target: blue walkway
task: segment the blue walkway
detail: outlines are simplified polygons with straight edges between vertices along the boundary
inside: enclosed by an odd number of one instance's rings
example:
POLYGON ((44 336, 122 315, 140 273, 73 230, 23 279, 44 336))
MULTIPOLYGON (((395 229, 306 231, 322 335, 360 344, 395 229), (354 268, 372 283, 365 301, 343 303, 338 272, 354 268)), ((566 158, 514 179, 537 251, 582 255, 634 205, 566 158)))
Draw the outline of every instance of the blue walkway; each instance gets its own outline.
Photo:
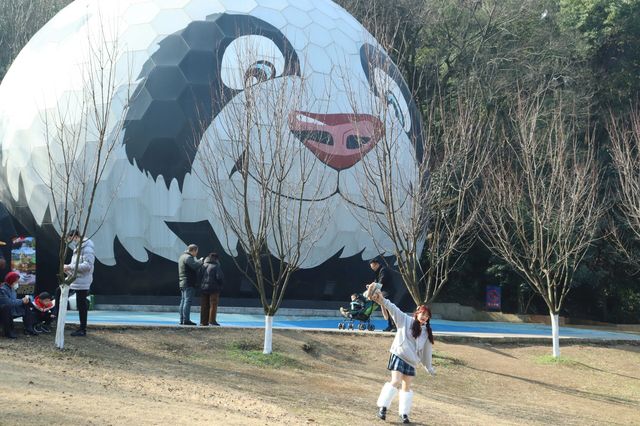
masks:
MULTIPOLYGON (((433 319, 432 327, 436 335, 494 337, 551 337, 551 327, 541 324, 533 324, 494 322, 466 322, 439 320, 433 319)), ((89 323, 99 325, 169 326, 178 326, 178 314, 174 312, 142 312, 120 311, 89 311, 89 323)), ((280 316, 276 315, 273 322, 273 328, 305 329, 336 330, 340 318, 280 316)), ((640 341, 640 334, 581 328, 575 328, 567 326, 559 328, 561 337, 610 340, 635 340, 640 341)), ((217 321, 224 327, 264 327, 264 317, 259 315, 229 314, 220 313, 217 321)), ((76 311, 69 311, 67 319, 69 323, 78 323, 78 316, 76 311)), ((380 318, 373 321, 377 330, 383 329, 387 322, 380 318)), ((199 314, 193 312, 192 320, 197 321, 199 314)))

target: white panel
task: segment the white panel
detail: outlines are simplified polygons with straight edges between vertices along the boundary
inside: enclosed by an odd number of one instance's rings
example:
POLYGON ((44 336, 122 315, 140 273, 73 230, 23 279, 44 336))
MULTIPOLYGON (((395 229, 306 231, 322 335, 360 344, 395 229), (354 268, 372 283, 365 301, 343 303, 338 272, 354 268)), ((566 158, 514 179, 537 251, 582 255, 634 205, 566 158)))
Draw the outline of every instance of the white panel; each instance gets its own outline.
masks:
POLYGON ((177 9, 161 10, 151 22, 151 25, 156 32, 161 35, 168 35, 183 29, 191 22, 191 18, 182 10, 177 9))

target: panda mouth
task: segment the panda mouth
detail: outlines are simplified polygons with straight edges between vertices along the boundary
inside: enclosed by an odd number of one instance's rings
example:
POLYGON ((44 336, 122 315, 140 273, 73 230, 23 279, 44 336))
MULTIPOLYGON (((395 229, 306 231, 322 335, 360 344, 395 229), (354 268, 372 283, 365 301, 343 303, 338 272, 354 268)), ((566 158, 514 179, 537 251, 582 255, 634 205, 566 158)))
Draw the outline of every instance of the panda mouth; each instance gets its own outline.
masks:
POLYGON ((290 130, 295 137, 299 140, 321 161, 334 170, 339 171, 347 169, 358 163, 366 154, 372 150, 385 133, 383 123, 377 117, 367 114, 347 114, 343 113, 331 114, 324 114, 295 110, 289 113, 288 121, 290 130))
MULTIPOLYGON (((315 202, 323 201, 338 195, 351 205, 363 209, 367 207, 349 198, 340 192, 340 182, 341 172, 355 165, 369 152, 373 149, 385 133, 384 126, 378 118, 368 114, 323 114, 294 110, 289 113, 288 121, 289 129, 295 138, 307 147, 320 161, 338 172, 335 189, 323 197, 298 197, 277 193, 281 197, 300 201, 315 202)), ((240 156, 229 174, 229 178, 241 169, 244 157, 240 156)), ((258 177, 249 172, 249 174, 254 180, 259 181, 258 177)), ((271 193, 276 194, 274 190, 267 188, 271 193)))

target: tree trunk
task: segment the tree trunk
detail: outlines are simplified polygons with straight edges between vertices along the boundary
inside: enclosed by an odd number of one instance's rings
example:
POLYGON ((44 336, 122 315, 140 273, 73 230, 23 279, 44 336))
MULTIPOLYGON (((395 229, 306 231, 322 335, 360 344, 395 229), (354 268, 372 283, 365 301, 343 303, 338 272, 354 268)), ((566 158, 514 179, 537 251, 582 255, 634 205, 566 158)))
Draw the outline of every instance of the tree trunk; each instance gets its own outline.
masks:
POLYGON ((273 320, 273 316, 269 315, 265 315, 265 332, 264 343, 263 354, 272 354, 272 342, 273 320))
POLYGON ((553 358, 560 358, 559 332, 559 315, 556 313, 550 312, 552 330, 553 358))
POLYGON ((64 330, 66 321, 67 309, 69 294, 69 285, 64 284, 60 286, 61 288, 61 292, 59 301, 57 322, 55 342, 55 346, 60 349, 64 349, 64 330))

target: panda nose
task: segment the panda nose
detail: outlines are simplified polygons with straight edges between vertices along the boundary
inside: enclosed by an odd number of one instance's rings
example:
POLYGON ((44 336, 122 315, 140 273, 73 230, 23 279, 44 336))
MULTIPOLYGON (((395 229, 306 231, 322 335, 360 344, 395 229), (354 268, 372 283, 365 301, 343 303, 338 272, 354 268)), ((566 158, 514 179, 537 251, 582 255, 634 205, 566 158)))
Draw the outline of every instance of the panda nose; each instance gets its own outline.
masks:
POLYGON ((378 118, 368 114, 323 114, 301 111, 292 111, 289 115, 289 126, 292 133, 321 161, 337 171, 343 170, 351 167, 363 158, 367 153, 373 149, 378 142, 384 135, 384 128, 382 122, 378 118))

